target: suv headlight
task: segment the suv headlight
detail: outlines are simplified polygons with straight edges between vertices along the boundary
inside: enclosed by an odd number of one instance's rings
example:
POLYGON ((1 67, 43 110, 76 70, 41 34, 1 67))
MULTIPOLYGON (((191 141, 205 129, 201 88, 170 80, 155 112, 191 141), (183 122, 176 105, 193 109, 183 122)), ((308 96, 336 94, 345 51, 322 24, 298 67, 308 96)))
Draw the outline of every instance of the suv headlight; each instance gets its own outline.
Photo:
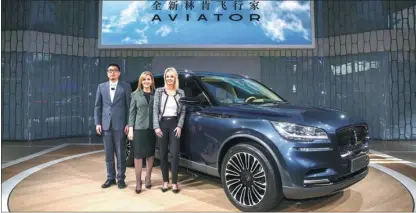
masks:
POLYGON ((328 139, 328 137, 324 130, 318 128, 299 125, 291 123, 283 122, 272 122, 273 125, 279 134, 286 139, 290 140, 305 141, 321 140, 328 139))

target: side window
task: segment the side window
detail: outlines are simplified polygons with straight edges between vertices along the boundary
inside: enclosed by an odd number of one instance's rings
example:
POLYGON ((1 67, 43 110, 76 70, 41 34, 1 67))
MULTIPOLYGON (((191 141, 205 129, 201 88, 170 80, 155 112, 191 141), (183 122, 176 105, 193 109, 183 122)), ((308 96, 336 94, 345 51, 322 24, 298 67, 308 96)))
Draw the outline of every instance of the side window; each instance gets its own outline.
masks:
POLYGON ((205 82, 205 85, 209 91, 213 94, 218 101, 225 104, 229 104, 233 103, 237 99, 237 95, 234 87, 231 85, 221 81, 217 82, 205 82))
POLYGON ((200 99, 204 104, 207 103, 208 103, 208 101, 203 94, 203 92, 191 78, 186 78, 182 75, 180 75, 179 78, 179 88, 183 90, 184 90, 185 96, 188 97, 196 97, 200 99))
POLYGON ((189 78, 186 78, 182 75, 180 75, 179 78, 179 88, 183 90, 184 90, 186 98, 187 97, 195 97, 202 93, 202 92, 197 86, 193 80, 189 78))

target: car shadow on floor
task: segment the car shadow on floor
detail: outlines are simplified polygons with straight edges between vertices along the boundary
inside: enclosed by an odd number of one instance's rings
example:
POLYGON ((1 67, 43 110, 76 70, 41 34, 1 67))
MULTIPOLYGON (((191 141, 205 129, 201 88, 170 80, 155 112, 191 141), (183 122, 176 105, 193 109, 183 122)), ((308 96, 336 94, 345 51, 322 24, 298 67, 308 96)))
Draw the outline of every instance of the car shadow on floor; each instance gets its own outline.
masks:
MULTIPOLYGON (((321 209, 333 203, 338 203, 348 199, 351 195, 348 189, 345 191, 341 191, 334 194, 318 198, 299 200, 284 199, 278 208, 272 211, 312 211, 321 209)), ((182 189, 187 189, 198 188, 198 190, 202 189, 217 189, 222 187, 221 179, 217 177, 211 176, 195 171, 191 170, 181 167, 179 170, 178 180, 180 185, 182 189)), ((160 167, 160 161, 155 159, 154 167, 160 167)), ((225 191, 224 194, 225 197, 225 191)))

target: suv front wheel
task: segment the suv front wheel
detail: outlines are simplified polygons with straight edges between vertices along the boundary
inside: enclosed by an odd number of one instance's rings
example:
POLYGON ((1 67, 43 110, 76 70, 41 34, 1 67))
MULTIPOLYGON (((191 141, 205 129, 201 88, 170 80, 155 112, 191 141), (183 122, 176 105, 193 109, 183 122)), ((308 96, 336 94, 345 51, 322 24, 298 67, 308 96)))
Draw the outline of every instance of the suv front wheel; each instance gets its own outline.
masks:
POLYGON ((271 210, 275 208, 279 205, 283 198, 281 182, 279 173, 265 156, 269 156, 263 150, 260 146, 244 143, 233 146, 224 157, 221 168, 221 173, 222 185, 229 200, 241 211, 251 211, 262 212, 271 210))

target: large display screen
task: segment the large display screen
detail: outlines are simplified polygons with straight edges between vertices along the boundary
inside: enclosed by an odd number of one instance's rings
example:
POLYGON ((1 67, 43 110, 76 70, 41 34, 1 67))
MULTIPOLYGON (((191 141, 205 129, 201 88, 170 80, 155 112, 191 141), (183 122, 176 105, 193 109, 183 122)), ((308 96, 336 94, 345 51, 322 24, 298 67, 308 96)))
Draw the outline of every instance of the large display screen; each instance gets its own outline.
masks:
POLYGON ((225 1, 215 0, 188 0, 178 1, 174 0, 158 1, 113 1, 103 0, 100 7, 99 34, 98 44, 99 48, 314 48, 313 2, 302 0, 229 0, 225 1))

